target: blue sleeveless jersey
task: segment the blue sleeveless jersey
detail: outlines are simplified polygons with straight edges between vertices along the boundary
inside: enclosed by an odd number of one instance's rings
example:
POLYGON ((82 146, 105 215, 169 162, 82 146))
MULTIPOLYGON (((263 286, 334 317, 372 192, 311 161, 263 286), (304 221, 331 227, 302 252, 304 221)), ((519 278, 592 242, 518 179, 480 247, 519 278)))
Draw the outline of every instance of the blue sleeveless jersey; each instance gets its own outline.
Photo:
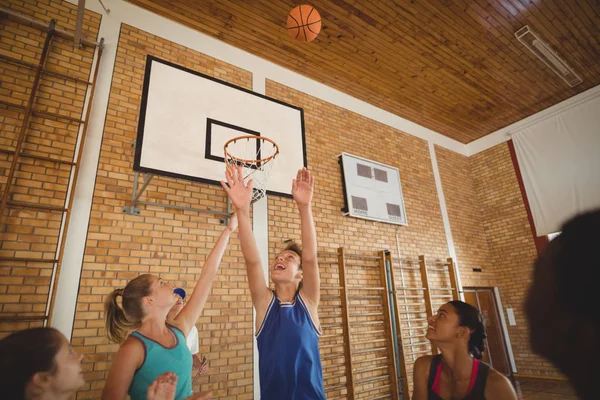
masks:
POLYGON ((178 377, 175 399, 180 400, 192 395, 192 381, 191 377, 192 365, 192 356, 186 342, 186 338, 180 330, 174 327, 168 326, 169 330, 172 332, 176 339, 176 345, 171 348, 167 348, 138 332, 132 332, 131 335, 137 339, 143 344, 145 352, 145 358, 141 367, 136 371, 128 392, 132 400, 146 400, 146 394, 148 386, 160 375, 166 372, 174 372, 178 377))
POLYGON ((302 296, 298 291, 292 303, 282 302, 273 294, 266 313, 264 321, 256 335, 259 354, 259 370, 261 394, 261 400, 326 400, 325 396, 322 369, 318 344, 320 332, 313 322, 302 296))

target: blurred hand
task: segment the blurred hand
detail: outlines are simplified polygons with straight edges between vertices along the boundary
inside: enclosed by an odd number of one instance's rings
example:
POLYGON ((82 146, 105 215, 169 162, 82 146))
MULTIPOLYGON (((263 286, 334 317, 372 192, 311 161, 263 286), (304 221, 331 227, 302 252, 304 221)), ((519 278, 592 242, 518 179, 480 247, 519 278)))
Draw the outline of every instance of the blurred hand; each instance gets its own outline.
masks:
POLYGON ((193 355, 193 368, 197 370, 197 371, 194 376, 193 381, 194 383, 198 377, 204 375, 208 373, 209 367, 205 357, 201 357, 199 353, 197 353, 193 355))
POLYGON ((209 369, 209 367, 208 363, 205 363, 200 367, 199 372, 200 375, 204 375, 208 373, 209 369))
POLYGON ((166 372, 166 373, 159 375, 153 383, 148 387, 147 392, 147 400, 174 400, 176 391, 177 382, 178 378, 176 374, 171 372, 166 372))

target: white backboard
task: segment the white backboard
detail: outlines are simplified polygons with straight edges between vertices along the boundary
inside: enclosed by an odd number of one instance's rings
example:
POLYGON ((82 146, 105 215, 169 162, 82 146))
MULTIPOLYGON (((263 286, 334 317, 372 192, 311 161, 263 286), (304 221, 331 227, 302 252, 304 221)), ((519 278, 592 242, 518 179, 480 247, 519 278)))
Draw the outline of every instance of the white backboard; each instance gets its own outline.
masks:
POLYGON ((223 145, 228 140, 236 136, 255 135, 270 138, 278 144, 280 153, 275 159, 267 186, 267 193, 282 196, 291 196, 291 185, 298 169, 307 166, 304 127, 304 117, 302 109, 160 59, 148 55, 142 98, 134 164, 134 170, 147 173, 215 184, 224 178, 225 169, 223 145))

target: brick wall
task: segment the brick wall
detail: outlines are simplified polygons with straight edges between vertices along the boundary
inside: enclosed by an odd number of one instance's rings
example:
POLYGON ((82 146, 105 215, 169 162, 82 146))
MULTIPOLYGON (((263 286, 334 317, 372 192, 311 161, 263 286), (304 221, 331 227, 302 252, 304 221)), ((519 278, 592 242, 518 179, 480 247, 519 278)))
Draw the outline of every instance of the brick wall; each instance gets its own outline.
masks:
MULTIPOLYGON (((201 272, 202 265, 222 228, 218 220, 209 214, 151 206, 141 206, 141 216, 124 215, 122 209, 130 200, 133 183, 133 142, 136 136, 146 55, 150 54, 246 88, 251 88, 251 74, 245 71, 124 24, 121 29, 95 188, 73 334, 73 342, 79 350, 86 354, 85 367, 87 384, 77 398, 98 398, 104 385, 105 376, 118 345, 109 343, 104 335, 102 306, 105 295, 141 273, 157 274, 191 292, 201 272)), ((206 355, 210 364, 210 375, 200 378, 195 390, 212 390, 214 396, 232 399, 252 399, 252 312, 245 270, 236 236, 229 244, 204 311, 198 323, 201 353, 206 355)), ((219 187, 168 178, 155 177, 139 200, 205 209, 209 207, 218 210, 225 210, 225 194, 219 187)))
MULTIPOLYGON (((12 207, 4 212, 4 225, 0 225, 0 257, 54 260, 63 213, 12 207)), ((7 318, 14 316, 44 318, 52 280, 53 263, 3 260, 0 264, 0 317, 7 318)), ((3 194, 24 114, 22 107, 26 106, 32 89, 35 73, 34 69, 0 60, 0 182, 3 194)), ((44 205, 64 206, 71 169, 71 165, 20 157, 9 200, 44 205)), ((22 149, 23 153, 72 162, 79 128, 78 124, 66 120, 33 115, 30 119, 22 149)), ((54 75, 42 74, 33 110, 50 112, 78 119, 82 118, 86 86, 54 75)), ((0 55, 38 65, 47 32, 8 18, 0 18, 0 55)), ((88 80, 93 56, 93 48, 74 49, 72 40, 54 36, 46 63, 47 69, 88 80)), ((37 1, 10 0, 2 3, 16 12, 46 22, 55 19, 60 29, 74 31, 77 7, 64 1, 41 0, 37 1)), ((95 40, 98 32, 101 17, 97 14, 85 11, 82 35, 95 40)), ((0 337, 15 330, 42 325, 42 320, 17 322, 4 320, 0 322, 0 337)))
POLYGON ((462 283, 463 286, 471 286, 490 287, 495 286, 495 278, 494 265, 490 263, 491 259, 483 223, 483 214, 479 203, 475 186, 471 171, 471 164, 469 158, 435 145, 435 150, 453 239, 462 283), (472 268, 481 268, 483 272, 474 272, 472 268))
POLYGON ((507 144, 503 143, 469 158, 474 187, 482 214, 482 221, 486 236, 490 255, 490 262, 493 267, 501 294, 504 308, 513 308, 517 325, 508 327, 510 337, 517 367, 519 374, 555 376, 559 375, 551 364, 533 354, 529 346, 527 323, 523 308, 524 297, 531 281, 532 265, 537 253, 523 201, 507 144))
POLYGON ((517 322, 517 326, 508 326, 509 333, 518 373, 528 375, 559 376, 558 372, 549 363, 534 355, 529 346, 527 324, 523 310, 524 297, 530 282, 533 261, 537 254, 530 227, 507 144, 504 143, 469 158, 436 146, 436 153, 463 286, 487 287, 498 286, 504 308, 513 308, 517 322), (472 268, 481 268, 483 272, 473 272, 472 268))

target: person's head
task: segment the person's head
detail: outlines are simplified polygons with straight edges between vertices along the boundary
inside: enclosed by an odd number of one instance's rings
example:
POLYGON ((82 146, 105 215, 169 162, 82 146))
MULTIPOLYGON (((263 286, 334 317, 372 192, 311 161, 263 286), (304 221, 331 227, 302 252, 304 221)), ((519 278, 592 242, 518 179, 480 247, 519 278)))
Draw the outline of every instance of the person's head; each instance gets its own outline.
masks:
POLYGON ((283 251, 279 253, 271 265, 271 278, 275 284, 296 283, 300 287, 303 278, 302 275, 302 251, 299 245, 293 242, 292 242, 287 245, 283 251))
POLYGON ((428 329, 425 337, 437 345, 450 344, 465 345, 471 355, 475 358, 480 359, 485 348, 484 343, 486 336, 485 327, 481 313, 474 307, 464 302, 456 300, 446 303, 439 308, 436 314, 428 319, 428 329))
POLYGON ((149 274, 143 274, 132 280, 122 289, 116 289, 109 294, 105 302, 105 319, 106 333, 109 339, 117 343, 123 342, 129 331, 136 329, 146 317, 153 315, 165 318, 179 297, 173 290, 173 285, 155 275, 149 274), (118 297, 122 298, 121 302, 122 308, 117 301, 118 297))
POLYGON ((83 371, 81 365, 82 356, 77 354, 72 348, 66 338, 55 328, 41 327, 16 332, 0 340, 0 397, 8 399, 34 399, 39 397, 43 394, 53 393, 57 398, 62 397, 67 398, 84 385, 83 371))
MULTIPOLYGON (((596 253, 600 243, 600 209, 573 218, 564 225, 560 235, 550 242, 535 262, 532 282, 525 303, 525 308, 530 331, 530 344, 534 351, 552 362, 567 375, 582 375, 578 368, 587 371, 584 375, 590 374, 600 355, 600 299, 597 294, 600 265, 600 256, 596 253)), ((591 392, 573 382, 580 396, 587 399, 591 392)))

